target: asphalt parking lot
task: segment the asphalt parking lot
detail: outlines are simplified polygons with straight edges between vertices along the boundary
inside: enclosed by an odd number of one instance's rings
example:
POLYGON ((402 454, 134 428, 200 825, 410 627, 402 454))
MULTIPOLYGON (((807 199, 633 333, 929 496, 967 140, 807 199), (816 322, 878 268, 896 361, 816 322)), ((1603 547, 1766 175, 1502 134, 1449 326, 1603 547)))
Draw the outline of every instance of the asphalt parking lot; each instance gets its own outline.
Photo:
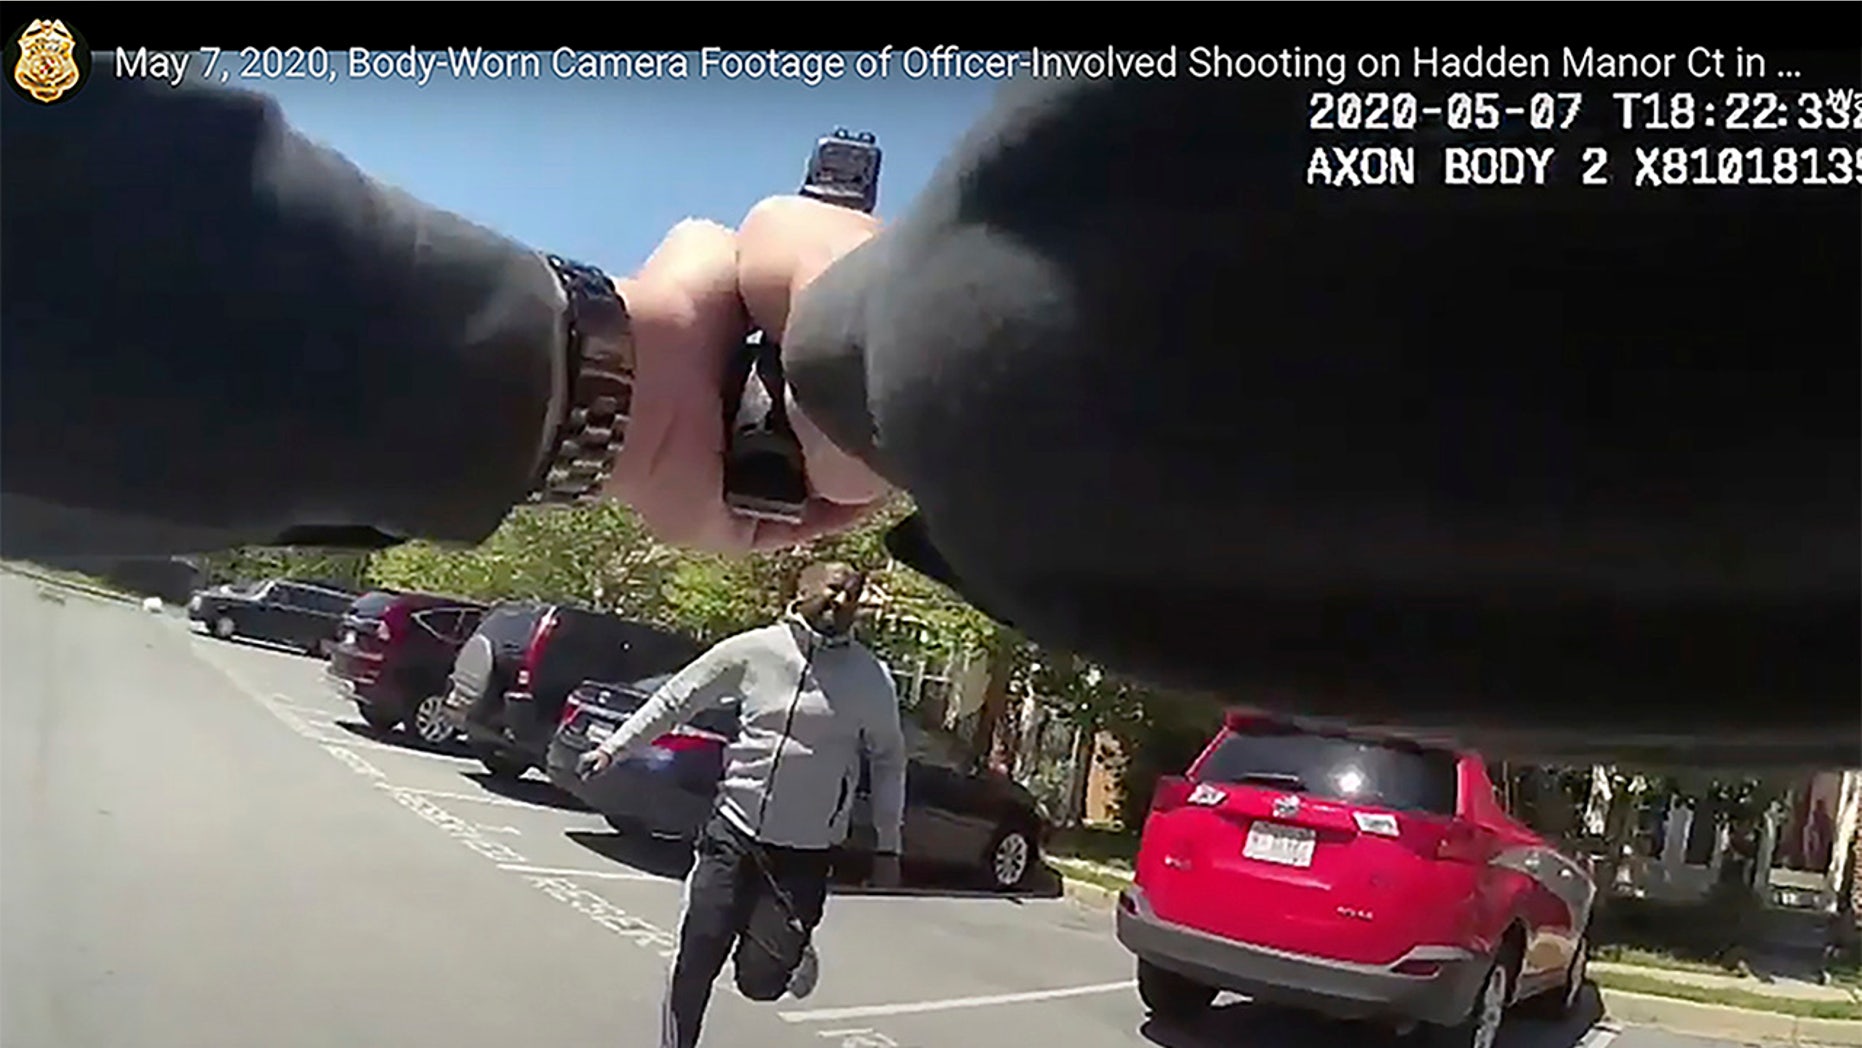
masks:
MULTIPOLYGON (((10 574, 0 576, 0 1044, 30 1048, 246 1048, 652 1044, 686 857, 675 847, 623 839, 538 781, 492 784, 471 758, 410 748, 374 734, 323 685, 319 663, 299 655, 192 634, 182 619, 58 592, 10 574)), ((719 984, 704 1044, 860 1048, 1355 1046, 1376 1043, 1367 1030, 1330 1026, 1230 1002, 1192 1031, 1148 1025, 1131 984, 1132 963, 1112 937, 1109 917, 1062 900, 976 897, 932 885, 897 894, 837 894, 819 933, 822 981, 810 999, 755 1005, 719 984)), ((1707 1048, 1727 1044, 1602 1023, 1559 1027, 1518 1021, 1501 1036, 1501 1048, 1707 1048)))

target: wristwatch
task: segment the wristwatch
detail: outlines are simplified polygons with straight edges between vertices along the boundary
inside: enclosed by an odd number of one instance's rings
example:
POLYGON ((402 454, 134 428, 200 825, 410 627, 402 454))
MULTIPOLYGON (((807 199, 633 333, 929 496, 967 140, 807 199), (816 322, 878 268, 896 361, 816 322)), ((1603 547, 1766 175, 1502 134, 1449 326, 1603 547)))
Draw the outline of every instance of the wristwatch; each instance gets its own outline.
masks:
POLYGON ((628 310, 609 277, 599 269, 554 255, 545 256, 566 297, 562 349, 550 423, 539 467, 528 501, 534 504, 579 503, 595 496, 608 480, 625 437, 631 406, 635 369, 634 347, 628 310))

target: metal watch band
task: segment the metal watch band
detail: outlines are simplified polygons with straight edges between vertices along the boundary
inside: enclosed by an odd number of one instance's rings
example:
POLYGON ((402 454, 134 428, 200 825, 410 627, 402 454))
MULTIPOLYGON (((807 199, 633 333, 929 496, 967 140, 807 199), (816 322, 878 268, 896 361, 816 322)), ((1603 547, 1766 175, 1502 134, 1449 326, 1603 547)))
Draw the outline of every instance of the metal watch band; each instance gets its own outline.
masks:
POLYGON ((565 316, 568 363, 567 410, 554 436, 540 476, 529 498, 530 503, 555 504, 581 502, 595 495, 608 480, 625 437, 634 382, 634 359, 630 320, 624 303, 606 275, 596 268, 551 255, 545 255, 569 300, 565 316))

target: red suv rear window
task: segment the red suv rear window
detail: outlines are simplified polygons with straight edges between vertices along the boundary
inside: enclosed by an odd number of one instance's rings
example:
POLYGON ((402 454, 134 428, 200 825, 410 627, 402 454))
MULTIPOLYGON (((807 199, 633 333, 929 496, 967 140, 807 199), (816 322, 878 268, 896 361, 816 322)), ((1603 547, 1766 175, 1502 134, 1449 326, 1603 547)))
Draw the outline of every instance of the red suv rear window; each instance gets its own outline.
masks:
POLYGON ((1196 770, 1198 781, 1261 785, 1351 803, 1454 816, 1458 791, 1457 758, 1452 753, 1384 744, 1373 741, 1312 733, 1265 724, 1226 731, 1220 742, 1196 770))
POLYGON ((397 599, 397 594, 377 591, 365 594, 355 600, 348 611, 359 618, 380 618, 397 599))

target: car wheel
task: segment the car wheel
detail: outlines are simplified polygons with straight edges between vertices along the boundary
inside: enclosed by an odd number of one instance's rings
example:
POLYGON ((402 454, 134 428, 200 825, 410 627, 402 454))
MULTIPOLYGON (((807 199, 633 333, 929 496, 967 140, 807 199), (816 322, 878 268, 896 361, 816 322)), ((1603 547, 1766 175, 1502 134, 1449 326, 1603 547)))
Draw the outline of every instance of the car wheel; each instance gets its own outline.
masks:
POLYGON ((445 715, 445 696, 435 694, 421 699, 404 721, 407 731, 419 741, 431 746, 443 745, 454 738, 456 731, 445 715))
POLYGON ((364 722, 372 729, 379 732, 388 732, 393 730, 401 721, 399 717, 370 707, 360 707, 359 712, 364 722))
POLYGON ((1493 962, 1482 982, 1469 1014, 1461 1023, 1451 1027, 1434 1027, 1429 1030, 1428 1042, 1431 1048, 1492 1048, 1504 1018, 1510 995, 1512 976, 1510 967, 1502 957, 1493 962))
POLYGON ((1168 1021, 1181 1022, 1194 1019, 1206 1011, 1216 995, 1216 989, 1196 982, 1169 970, 1161 968, 1141 959, 1137 967, 1137 980, 1139 995, 1147 1010, 1156 1017, 1168 1021))
POLYGON ((1546 991, 1520 1004, 1519 1011, 1534 1018, 1560 1021, 1577 1012, 1588 973, 1589 937, 1580 937, 1562 985, 1555 989, 1546 991))
POLYGON ((215 637, 225 640, 231 640, 236 635, 236 625, 230 617, 220 616, 213 623, 211 631, 215 637))
POLYGON ((1024 886, 1036 864, 1035 848, 1031 837, 1024 830, 1011 826, 1002 826, 994 835, 984 860, 984 869, 991 885, 998 890, 1011 890, 1024 886))

